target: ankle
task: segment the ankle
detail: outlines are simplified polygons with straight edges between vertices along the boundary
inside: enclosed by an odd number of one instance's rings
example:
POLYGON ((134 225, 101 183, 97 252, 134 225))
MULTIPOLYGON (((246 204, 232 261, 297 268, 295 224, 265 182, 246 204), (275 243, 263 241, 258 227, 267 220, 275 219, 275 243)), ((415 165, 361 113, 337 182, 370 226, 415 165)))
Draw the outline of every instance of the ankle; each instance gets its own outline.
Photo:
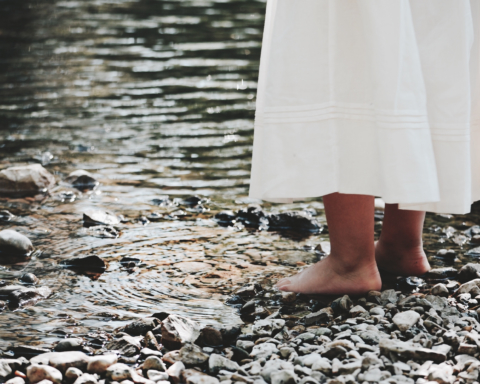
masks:
POLYGON ((401 253, 412 251, 423 250, 423 242, 421 238, 411 239, 405 239, 400 237, 394 238, 382 238, 381 235, 377 242, 376 247, 376 251, 381 250, 386 250, 401 253))
POLYGON ((330 267, 339 275, 353 274, 357 274, 366 270, 377 270, 376 261, 374 251, 372 254, 368 256, 364 254, 359 257, 355 258, 350 258, 338 257, 333 253, 330 254, 327 259, 330 259, 330 267))

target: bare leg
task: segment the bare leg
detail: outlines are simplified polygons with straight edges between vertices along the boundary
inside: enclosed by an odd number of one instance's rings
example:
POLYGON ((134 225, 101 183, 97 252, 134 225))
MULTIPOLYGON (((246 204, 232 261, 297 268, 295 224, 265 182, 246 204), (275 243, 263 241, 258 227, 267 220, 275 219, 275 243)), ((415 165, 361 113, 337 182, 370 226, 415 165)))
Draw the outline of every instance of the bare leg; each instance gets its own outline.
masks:
POLYGON ((294 276, 280 280, 276 285, 280 290, 310 294, 361 294, 373 290, 381 289, 381 281, 375 259, 374 230, 374 196, 332 193, 323 197, 331 242, 331 254, 323 260, 311 266, 294 276))
POLYGON ((431 269, 423 249, 422 236, 422 232, 425 215, 423 211, 400 210, 397 204, 386 204, 382 231, 380 238, 376 244, 376 259, 379 268, 398 275, 408 276, 422 275, 431 269))

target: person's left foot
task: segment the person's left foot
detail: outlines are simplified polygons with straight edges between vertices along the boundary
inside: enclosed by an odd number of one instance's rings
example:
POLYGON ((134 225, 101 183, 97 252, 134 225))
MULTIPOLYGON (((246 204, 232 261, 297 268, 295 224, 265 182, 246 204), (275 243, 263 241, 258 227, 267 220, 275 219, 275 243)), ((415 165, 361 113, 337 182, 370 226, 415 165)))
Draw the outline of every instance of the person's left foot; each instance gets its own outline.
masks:
POLYGON ((380 269, 399 276, 419 276, 424 274, 431 269, 422 245, 410 248, 405 248, 400 245, 387 245, 379 240, 375 245, 375 255, 378 267, 380 269))
POLYGON ((329 256, 304 270, 296 275, 286 278, 280 280, 276 285, 279 290, 307 294, 317 294, 330 295, 349 294, 356 295, 363 294, 372 290, 380 290, 382 285, 380 275, 375 263, 361 266, 352 270, 348 271, 336 262, 334 256, 329 256))

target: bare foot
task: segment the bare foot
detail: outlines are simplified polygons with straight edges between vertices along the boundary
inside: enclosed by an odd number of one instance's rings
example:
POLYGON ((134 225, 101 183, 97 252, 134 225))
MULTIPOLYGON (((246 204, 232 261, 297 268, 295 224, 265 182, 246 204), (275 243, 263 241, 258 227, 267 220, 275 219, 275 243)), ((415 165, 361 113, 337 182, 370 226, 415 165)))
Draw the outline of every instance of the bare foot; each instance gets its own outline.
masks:
POLYGON ((282 279, 275 286, 282 291, 286 291, 307 294, 320 294, 327 295, 350 294, 354 295, 363 294, 371 290, 380 290, 382 285, 380 275, 375 264, 367 265, 363 265, 351 270, 346 270, 335 261, 335 257, 330 256, 312 265, 294 276, 282 279))
POLYGON ((401 276, 419 276, 424 274, 431 269, 422 246, 407 247, 397 244, 385 244, 379 240, 375 245, 375 255, 377 263, 379 269, 401 276))

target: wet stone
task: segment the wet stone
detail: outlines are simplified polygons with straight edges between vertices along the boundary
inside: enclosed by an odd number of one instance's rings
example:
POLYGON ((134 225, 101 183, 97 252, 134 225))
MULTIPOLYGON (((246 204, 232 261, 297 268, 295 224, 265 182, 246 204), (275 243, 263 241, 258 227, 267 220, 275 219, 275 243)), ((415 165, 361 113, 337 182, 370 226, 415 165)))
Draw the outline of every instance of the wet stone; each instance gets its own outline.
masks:
POLYGON ((132 378, 132 370, 128 365, 121 363, 117 363, 112 365, 106 370, 106 378, 112 381, 116 381, 120 382, 124 380, 128 380, 132 378))
POLYGON ((72 258, 61 262, 62 265, 68 268, 91 271, 97 271, 95 270, 104 271, 106 268, 106 264, 104 260, 97 256, 86 256, 84 257, 72 258))
POLYGON ((462 283, 463 283, 476 279, 480 278, 480 264, 474 263, 468 263, 462 267, 459 271, 458 276, 458 280, 462 283))
POLYGON ((88 227, 102 225, 116 225, 120 224, 120 219, 114 214, 110 212, 99 210, 91 210, 83 213, 83 226, 88 227))
POLYGON ((20 281, 21 283, 29 285, 36 285, 39 281, 39 279, 32 273, 26 273, 21 276, 20 281))
POLYGON ((222 346, 223 344, 223 337, 221 331, 213 327, 207 326, 202 329, 200 334, 200 338, 202 345, 215 347, 216 346, 222 346))
POLYGON ((163 362, 159 357, 155 356, 149 356, 145 361, 143 364, 143 369, 146 370, 153 370, 163 372, 167 371, 166 370, 165 364, 163 362))
POLYGON ((71 368, 68 368, 64 375, 66 380, 69 382, 73 382, 84 373, 80 369, 73 367, 69 367, 71 368))
POLYGON ((296 293, 292 292, 282 292, 281 295, 282 295, 281 300, 282 303, 286 304, 290 304, 295 302, 297 296, 296 293))
POLYGON ((100 183, 94 178, 92 174, 87 171, 83 170, 77 170, 72 172, 67 176, 66 181, 76 188, 80 190, 92 190, 96 188, 100 183))
POLYGON ((440 283, 432 287, 431 291, 432 295, 447 297, 449 294, 449 292, 447 288, 444 284, 440 283))
POLYGON ((0 195, 17 197, 32 196, 41 193, 45 193, 55 185, 55 177, 39 164, 31 164, 33 165, 11 167, 0 171, 0 195))
POLYGON ((70 339, 61 340, 55 347, 55 351, 59 352, 66 351, 72 351, 79 350, 82 348, 83 340, 80 338, 68 338, 70 339))
POLYGON ((252 327, 252 330, 255 335, 262 336, 271 336, 275 333, 279 331, 283 328, 285 324, 285 320, 281 319, 265 319, 256 321, 252 327))
POLYGON ((201 348, 194 344, 189 343, 180 349, 179 358, 183 362, 185 366, 189 367, 190 366, 196 366, 201 365, 206 362, 209 358, 208 354, 203 353, 201 348))
POLYGON ((27 256, 33 252, 34 248, 32 242, 24 235, 17 232, 13 230, 8 229, 0 231, 0 256, 2 253, 10 255, 27 256))
POLYGON ((169 315, 162 323, 161 331, 162 335, 162 343, 168 348, 174 349, 182 346, 187 343, 194 343, 200 335, 199 325, 195 322, 189 319, 176 315, 169 315))
POLYGON ((7 210, 0 210, 0 221, 8 222, 13 220, 15 216, 10 212, 7 210))
POLYGON ((132 336, 146 336, 147 332, 151 331, 155 328, 160 324, 159 320, 153 317, 147 317, 133 322, 125 326, 123 329, 124 332, 132 336))
POLYGON ((26 288, 22 287, 22 288, 14 291, 9 294, 8 297, 11 306, 16 308, 28 306, 36 304, 39 301, 47 298, 52 295, 52 291, 47 287, 30 288, 26 288))
POLYGON ((106 345, 106 349, 118 351, 125 356, 130 357, 137 355, 140 351, 141 347, 140 343, 138 339, 130 336, 124 336, 120 338, 112 340, 111 342, 106 345))

